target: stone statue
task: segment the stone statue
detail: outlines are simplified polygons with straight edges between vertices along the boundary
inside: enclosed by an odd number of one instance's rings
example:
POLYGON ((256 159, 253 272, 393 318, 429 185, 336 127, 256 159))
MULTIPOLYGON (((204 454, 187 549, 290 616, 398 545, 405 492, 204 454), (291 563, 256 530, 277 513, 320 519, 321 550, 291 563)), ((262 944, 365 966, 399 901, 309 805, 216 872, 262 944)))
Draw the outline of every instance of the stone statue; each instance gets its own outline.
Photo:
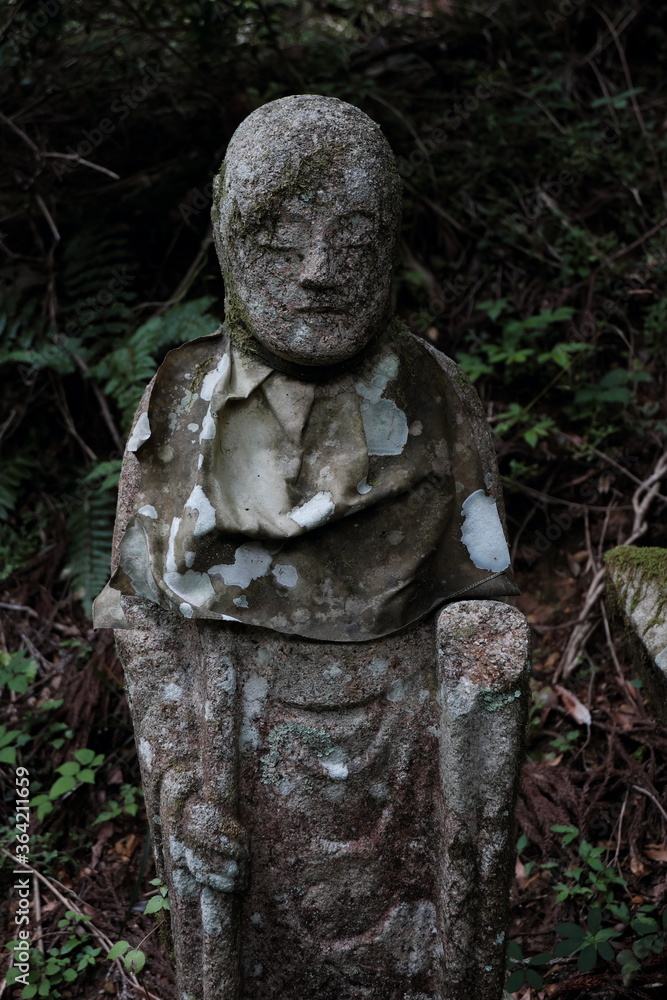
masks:
POLYGON ((144 396, 128 443, 120 490, 112 580, 95 604, 95 626, 114 627, 125 670, 159 872, 169 884, 180 1000, 498 1000, 502 987, 506 901, 512 857, 511 822, 527 693, 527 624, 515 609, 489 599, 515 595, 502 521, 501 494, 491 437, 476 393, 453 362, 408 332, 391 313, 391 278, 400 221, 400 182, 391 152, 379 129, 362 111, 334 98, 299 96, 271 102, 251 114, 235 132, 215 186, 214 235, 225 282, 225 323, 220 331, 170 352, 144 396))

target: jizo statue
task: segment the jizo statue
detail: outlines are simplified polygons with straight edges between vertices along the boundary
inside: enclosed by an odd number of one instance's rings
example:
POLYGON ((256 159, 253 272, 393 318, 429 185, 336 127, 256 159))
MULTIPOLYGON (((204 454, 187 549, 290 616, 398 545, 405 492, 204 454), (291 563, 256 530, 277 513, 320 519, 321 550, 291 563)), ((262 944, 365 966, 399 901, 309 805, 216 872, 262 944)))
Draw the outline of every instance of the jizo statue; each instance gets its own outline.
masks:
POLYGON ((400 221, 400 182, 391 151, 379 128, 360 110, 332 97, 298 96, 271 102, 251 114, 235 132, 215 184, 214 236, 225 283, 225 324, 218 332, 170 352, 143 398, 127 448, 121 483, 112 581, 95 603, 96 626, 114 627, 126 674, 158 870, 169 886, 180 1000, 497 1000, 501 992, 513 806, 526 698, 527 630, 521 614, 497 599, 516 594, 503 527, 499 479, 489 429, 474 390, 453 362, 412 334, 391 313, 391 281, 400 221))

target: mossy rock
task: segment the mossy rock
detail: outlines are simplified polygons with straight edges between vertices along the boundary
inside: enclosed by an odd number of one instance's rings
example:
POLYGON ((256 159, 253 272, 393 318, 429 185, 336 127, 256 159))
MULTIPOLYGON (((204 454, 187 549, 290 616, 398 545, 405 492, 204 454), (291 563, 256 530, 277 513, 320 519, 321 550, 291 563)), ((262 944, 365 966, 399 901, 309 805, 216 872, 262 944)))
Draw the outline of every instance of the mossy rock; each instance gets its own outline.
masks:
POLYGON ((649 702, 656 716, 667 726, 667 549, 651 547, 638 548, 621 545, 605 554, 608 581, 606 600, 610 615, 621 631, 644 684, 649 702))

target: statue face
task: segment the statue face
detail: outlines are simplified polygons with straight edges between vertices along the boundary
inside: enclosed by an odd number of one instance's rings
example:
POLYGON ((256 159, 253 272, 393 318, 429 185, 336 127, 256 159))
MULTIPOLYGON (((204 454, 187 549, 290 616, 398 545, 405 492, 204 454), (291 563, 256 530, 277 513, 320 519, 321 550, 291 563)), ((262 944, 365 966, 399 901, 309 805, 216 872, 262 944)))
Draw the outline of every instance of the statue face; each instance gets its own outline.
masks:
POLYGON ((306 365, 334 364, 356 355, 387 320, 390 310, 390 292, 395 232, 382 215, 372 172, 343 157, 325 173, 282 199, 274 198, 271 212, 252 207, 244 213, 238 208, 237 223, 228 235, 227 265, 234 291, 255 338, 273 353, 287 360, 306 365))

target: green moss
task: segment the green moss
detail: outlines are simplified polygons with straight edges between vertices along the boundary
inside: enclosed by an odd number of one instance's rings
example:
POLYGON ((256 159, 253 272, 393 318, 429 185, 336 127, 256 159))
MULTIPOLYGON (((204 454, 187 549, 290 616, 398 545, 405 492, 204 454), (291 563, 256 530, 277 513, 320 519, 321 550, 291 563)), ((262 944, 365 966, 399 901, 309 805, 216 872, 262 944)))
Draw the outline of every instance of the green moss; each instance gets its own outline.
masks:
POLYGON ((654 614, 646 627, 662 622, 667 604, 667 549, 655 547, 647 547, 619 546, 606 553, 604 558, 612 585, 611 590, 612 602, 620 603, 620 609, 632 614, 651 584, 655 584, 658 588, 659 596, 654 614))
POLYGON ((522 693, 520 689, 515 689, 514 691, 508 692, 499 692, 492 690, 488 690, 481 693, 480 700, 483 709, 489 712, 495 712, 521 698, 522 693))
POLYGON ((268 738, 269 752, 260 759, 261 779, 264 784, 278 785, 282 777, 279 768, 282 758, 282 751, 297 741, 307 748, 318 758, 330 755, 335 749, 330 735, 323 730, 296 723, 284 723, 275 727, 268 738))
POLYGON ((204 377, 217 362, 217 357, 213 354, 212 356, 199 363, 195 368, 193 376, 189 385, 189 391, 192 393, 196 393, 204 377))

